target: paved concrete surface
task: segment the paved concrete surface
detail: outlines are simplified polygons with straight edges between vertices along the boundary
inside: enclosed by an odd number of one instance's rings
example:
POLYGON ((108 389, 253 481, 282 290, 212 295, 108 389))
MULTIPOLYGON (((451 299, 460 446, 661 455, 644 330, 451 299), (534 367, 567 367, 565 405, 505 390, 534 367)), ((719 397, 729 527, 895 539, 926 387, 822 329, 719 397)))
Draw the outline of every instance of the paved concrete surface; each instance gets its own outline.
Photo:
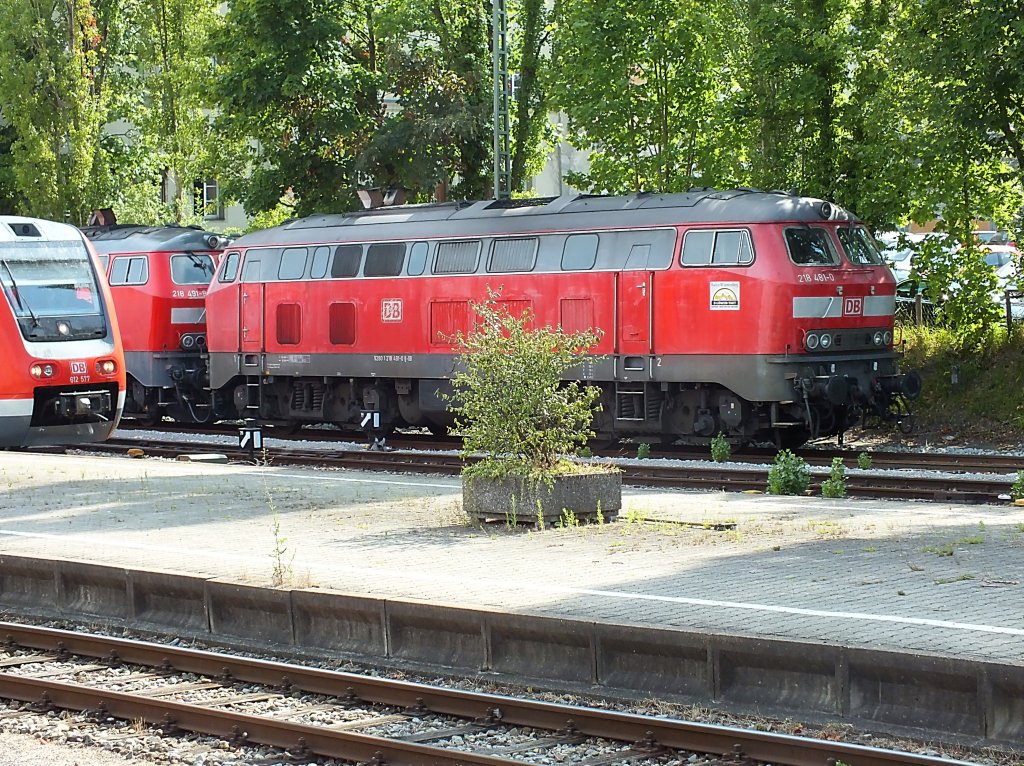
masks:
POLYGON ((321 587, 382 597, 436 601, 558 616, 931 653, 1024 665, 1024 508, 672 491, 625 488, 620 521, 599 526, 525 531, 494 525, 480 530, 464 522, 459 479, 266 467, 196 464, 162 460, 0 452, 0 553, 66 558, 219 577, 266 586, 278 575, 292 587, 321 587))

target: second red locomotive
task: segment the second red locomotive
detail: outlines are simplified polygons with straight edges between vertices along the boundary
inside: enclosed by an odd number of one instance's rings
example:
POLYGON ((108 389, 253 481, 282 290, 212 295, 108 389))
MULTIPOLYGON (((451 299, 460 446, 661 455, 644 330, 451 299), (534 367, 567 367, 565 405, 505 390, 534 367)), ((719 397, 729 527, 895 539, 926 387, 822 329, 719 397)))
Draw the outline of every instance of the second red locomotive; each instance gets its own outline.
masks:
POLYGON ((791 447, 815 437, 840 434, 863 414, 907 422, 905 400, 920 392, 917 374, 901 374, 893 344, 894 281, 867 230, 848 212, 825 201, 775 192, 694 190, 688 193, 432 204, 310 217, 242 237, 227 250, 206 298, 210 389, 221 396, 214 406, 221 414, 281 422, 356 424, 363 410, 379 411, 385 427, 416 425, 442 429, 452 422, 442 395, 459 357, 451 339, 473 323, 472 303, 484 301, 489 289, 500 289, 502 301, 511 311, 532 310, 538 323, 572 331, 597 327, 604 334, 581 376, 602 390, 602 407, 593 425, 600 436, 633 436, 702 442, 721 432, 737 441, 770 440, 791 447))
POLYGON ((207 422, 214 418, 211 395, 206 386, 205 365, 201 358, 206 346, 205 296, 221 250, 228 239, 195 227, 113 224, 82 229, 92 242, 107 273, 112 295, 123 322, 122 334, 128 371, 128 390, 124 415, 142 422, 154 423, 166 415, 184 422, 207 422))

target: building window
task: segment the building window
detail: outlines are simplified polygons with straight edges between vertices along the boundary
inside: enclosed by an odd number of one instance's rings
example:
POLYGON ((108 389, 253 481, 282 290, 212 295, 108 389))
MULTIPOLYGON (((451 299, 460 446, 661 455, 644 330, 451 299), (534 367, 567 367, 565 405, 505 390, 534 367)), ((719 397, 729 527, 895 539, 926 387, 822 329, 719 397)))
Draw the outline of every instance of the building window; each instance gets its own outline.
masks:
POLYGON ((224 220, 224 211, 219 192, 219 186, 216 179, 207 179, 195 183, 196 212, 202 215, 205 220, 224 220))

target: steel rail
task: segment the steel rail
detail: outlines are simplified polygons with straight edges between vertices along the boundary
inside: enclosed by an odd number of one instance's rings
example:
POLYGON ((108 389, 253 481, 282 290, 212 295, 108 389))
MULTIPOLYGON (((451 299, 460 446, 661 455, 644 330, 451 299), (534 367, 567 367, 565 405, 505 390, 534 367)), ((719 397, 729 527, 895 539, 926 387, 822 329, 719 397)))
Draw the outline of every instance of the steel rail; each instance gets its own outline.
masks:
MULTIPOLYGON (((529 700, 301 666, 77 632, 0 622, 0 633, 10 645, 123 662, 336 697, 458 717, 634 743, 655 751, 664 748, 719 754, 735 752, 738 746, 747 758, 788 766, 824 766, 830 759, 860 766, 947 766, 964 763, 944 758, 807 738, 529 700)), ((311 727, 303 729, 257 717, 218 711, 204 724, 205 708, 150 699, 142 709, 147 720, 159 723, 168 712, 178 726, 230 738, 244 732, 248 739, 282 747, 297 745, 296 733, 303 737, 311 751, 344 758, 372 758, 382 751, 389 764, 467 763, 494 764, 506 761, 459 751, 457 760, 397 760, 426 757, 424 747, 403 743, 394 752, 383 745, 387 740, 311 727), (341 755, 327 748, 342 746, 354 748, 341 755)), ((96 709, 103 700, 109 714, 132 718, 141 715, 133 696, 63 684, 48 692, 45 681, 1 674, 0 695, 38 702, 46 690, 53 703, 80 709, 96 709)))
MULTIPOLYGON (((846 474, 846 494, 851 497, 910 499, 973 503, 997 502, 1011 491, 1011 478, 994 476, 990 479, 916 476, 898 473, 858 472, 846 474)), ((353 450, 329 453, 320 451, 277 449, 268 453, 268 458, 281 464, 396 472, 408 472, 441 475, 458 475, 464 464, 460 456, 449 454, 392 452, 353 450)), ((634 486, 645 486, 735 491, 764 491, 767 485, 768 465, 747 468, 702 466, 637 465, 632 463, 620 466, 624 483, 634 486)), ((175 442, 146 442, 116 439, 86 447, 90 451, 121 453, 130 448, 138 448, 154 456, 176 457, 189 452, 201 454, 215 452, 244 463, 250 456, 246 450, 222 445, 186 444, 175 442)), ((820 475, 812 483, 813 488, 820 486, 820 475)))

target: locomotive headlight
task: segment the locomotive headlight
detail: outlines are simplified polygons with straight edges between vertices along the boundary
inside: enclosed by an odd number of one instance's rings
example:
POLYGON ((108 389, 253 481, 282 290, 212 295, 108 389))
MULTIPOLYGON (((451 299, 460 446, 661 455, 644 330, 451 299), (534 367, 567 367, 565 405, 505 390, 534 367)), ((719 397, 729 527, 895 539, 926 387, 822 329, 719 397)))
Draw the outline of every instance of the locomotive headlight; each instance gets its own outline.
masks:
POLYGON ((35 378, 40 379, 44 379, 53 377, 56 371, 55 365, 48 363, 35 363, 30 368, 30 374, 35 378))
POLYGON ((885 331, 883 336, 885 345, 891 345, 893 338, 892 331, 885 331))
POLYGON ((188 350, 192 349, 195 345, 196 340, 194 336, 190 334, 186 334, 181 337, 180 343, 182 348, 188 350))
POLYGON ((819 344, 819 336, 815 333, 807 333, 805 340, 805 345, 808 350, 813 350, 817 348, 819 344))
POLYGON ((107 375, 113 375, 117 370, 117 365, 115 361, 110 359, 98 361, 96 367, 99 373, 107 375))
POLYGON ((820 344, 822 349, 828 349, 832 344, 833 339, 831 335, 827 333, 822 333, 820 340, 820 344))
POLYGON ((65 336, 69 335, 71 331, 71 326, 66 322, 62 321, 57 323, 57 330, 60 335, 65 336))
POLYGON ((873 336, 873 341, 874 345, 878 346, 882 345, 883 341, 883 333, 880 331, 876 331, 873 336))

